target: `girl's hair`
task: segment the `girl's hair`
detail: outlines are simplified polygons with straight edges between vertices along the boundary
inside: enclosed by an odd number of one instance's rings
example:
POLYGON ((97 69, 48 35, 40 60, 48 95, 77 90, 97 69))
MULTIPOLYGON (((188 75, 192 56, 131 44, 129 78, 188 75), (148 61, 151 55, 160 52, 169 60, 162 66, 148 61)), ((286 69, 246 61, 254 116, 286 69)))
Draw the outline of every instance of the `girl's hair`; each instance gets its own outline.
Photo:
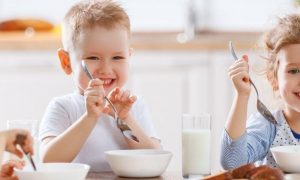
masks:
POLYGON ((287 45, 294 44, 299 44, 300 42, 300 14, 292 14, 288 15, 284 16, 286 17, 278 18, 277 24, 269 31, 264 34, 263 39, 263 46, 266 51, 266 56, 265 58, 267 61, 266 75, 272 86, 274 91, 278 90, 278 87, 276 82, 277 78, 277 73, 279 64, 279 60, 277 58, 277 54, 280 50, 282 48, 287 45))
POLYGON ((65 16, 63 23, 62 30, 62 41, 64 49, 68 51, 69 50, 76 47, 76 43, 79 36, 81 32, 85 30, 93 27, 98 26, 109 29, 116 28, 124 28, 130 35, 130 21, 128 16, 124 9, 116 2, 113 0, 83 0, 74 5, 70 9, 65 16))

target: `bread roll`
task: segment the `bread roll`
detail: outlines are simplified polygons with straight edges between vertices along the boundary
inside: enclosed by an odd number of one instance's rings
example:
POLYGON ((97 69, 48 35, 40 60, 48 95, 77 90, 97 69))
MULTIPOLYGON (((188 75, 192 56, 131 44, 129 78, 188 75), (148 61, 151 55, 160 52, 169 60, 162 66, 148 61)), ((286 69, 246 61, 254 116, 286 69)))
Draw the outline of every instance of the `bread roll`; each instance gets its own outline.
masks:
POLYGON ((221 172, 217 174, 209 176, 204 177, 203 180, 231 180, 232 178, 231 173, 228 171, 224 171, 226 172, 221 172))
POLYGON ((23 31, 27 29, 28 28, 32 28, 36 31, 48 31, 52 29, 53 27, 54 26, 50 23, 44 20, 36 19, 12 19, 14 20, 9 20, 1 22, 0 25, 0 31, 23 31))
POLYGON ((235 178, 245 178, 245 177, 247 173, 248 172, 256 167, 255 166, 253 163, 249 163, 251 164, 246 164, 241 166, 237 168, 232 170, 232 177, 235 178))

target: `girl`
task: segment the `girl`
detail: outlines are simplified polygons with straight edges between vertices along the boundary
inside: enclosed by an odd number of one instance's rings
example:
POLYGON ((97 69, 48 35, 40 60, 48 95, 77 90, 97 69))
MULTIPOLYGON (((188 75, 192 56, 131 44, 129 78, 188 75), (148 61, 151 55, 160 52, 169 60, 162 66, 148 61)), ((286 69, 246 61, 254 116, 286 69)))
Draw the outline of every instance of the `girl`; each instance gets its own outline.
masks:
POLYGON ((230 77, 234 85, 236 93, 226 124, 222 143, 221 158, 221 163, 224 169, 232 169, 244 164, 263 160, 263 163, 274 167, 278 167, 270 151, 271 147, 287 145, 300 145, 300 15, 296 14, 292 14, 280 19, 275 27, 265 34, 264 44, 266 48, 267 56, 267 63, 266 76, 272 87, 274 92, 278 92, 283 102, 283 108, 273 111, 273 115, 277 122, 277 126, 271 123, 258 113, 251 116, 246 125, 247 105, 249 98, 251 87, 249 80, 249 72, 248 57, 245 55, 240 59, 232 64, 228 71, 230 77))

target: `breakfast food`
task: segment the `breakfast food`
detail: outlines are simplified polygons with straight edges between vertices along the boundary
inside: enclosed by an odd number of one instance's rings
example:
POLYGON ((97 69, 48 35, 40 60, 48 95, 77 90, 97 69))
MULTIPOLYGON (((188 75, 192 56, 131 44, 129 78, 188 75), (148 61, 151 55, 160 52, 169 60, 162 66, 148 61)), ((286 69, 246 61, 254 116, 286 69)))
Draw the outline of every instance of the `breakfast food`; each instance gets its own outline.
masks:
POLYGON ((246 164, 241 166, 237 168, 232 170, 232 172, 231 172, 233 177, 236 178, 244 178, 246 176, 247 172, 248 172, 255 168, 255 165, 252 163, 248 164, 246 164))
POLYGON ((223 172, 221 172, 217 174, 209 176, 204 177, 203 180, 230 180, 232 179, 231 172, 227 171, 223 172))
POLYGON ((204 177, 203 180, 228 180, 239 179, 258 180, 282 180, 284 179, 284 175, 282 171, 281 170, 276 168, 272 168, 266 165, 259 166, 257 167, 252 163, 248 164, 246 164, 232 170, 223 172, 213 175, 204 177))
POLYGON ((270 168, 266 165, 261 165, 263 166, 256 167, 247 172, 244 177, 246 178, 250 178, 255 174, 261 172, 266 169, 268 169, 270 168))
POLYGON ((250 180, 282 180, 284 179, 284 175, 282 171, 276 168, 266 168, 262 169, 263 170, 257 172, 250 177, 250 180))
POLYGON ((32 28, 36 31, 48 31, 52 29, 53 27, 53 25, 51 23, 44 20, 36 19, 11 19, 13 20, 8 20, 0 22, 0 31, 23 31, 27 29, 28 28, 32 28))

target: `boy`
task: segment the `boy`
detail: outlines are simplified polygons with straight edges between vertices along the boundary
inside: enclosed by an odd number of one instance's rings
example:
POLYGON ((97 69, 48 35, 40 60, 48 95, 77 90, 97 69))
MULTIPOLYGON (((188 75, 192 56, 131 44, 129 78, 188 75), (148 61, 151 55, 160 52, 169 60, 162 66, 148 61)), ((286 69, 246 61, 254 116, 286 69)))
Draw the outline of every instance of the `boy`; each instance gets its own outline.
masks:
POLYGON ((150 120, 149 114, 142 102, 136 96, 132 96, 129 91, 123 91, 122 89, 128 78, 128 70, 129 66, 128 61, 132 53, 129 45, 130 33, 130 24, 128 16, 120 6, 113 1, 109 0, 98 0, 94 1, 82 1, 72 7, 66 15, 63 23, 62 40, 64 49, 59 49, 58 54, 62 68, 67 75, 72 75, 74 81, 77 88, 76 92, 62 97, 56 98, 50 103, 48 107, 40 127, 40 138, 42 141, 42 162, 76 162, 89 164, 92 171, 110 171, 111 169, 105 159, 104 152, 108 150, 121 149, 160 148, 160 143, 150 120), (130 128, 139 141, 138 142, 125 138, 117 127, 116 122, 112 116, 113 111, 106 103, 104 99, 106 95, 116 107, 120 117, 130 128), (90 81, 84 71, 80 62, 84 60, 94 79, 90 81))

